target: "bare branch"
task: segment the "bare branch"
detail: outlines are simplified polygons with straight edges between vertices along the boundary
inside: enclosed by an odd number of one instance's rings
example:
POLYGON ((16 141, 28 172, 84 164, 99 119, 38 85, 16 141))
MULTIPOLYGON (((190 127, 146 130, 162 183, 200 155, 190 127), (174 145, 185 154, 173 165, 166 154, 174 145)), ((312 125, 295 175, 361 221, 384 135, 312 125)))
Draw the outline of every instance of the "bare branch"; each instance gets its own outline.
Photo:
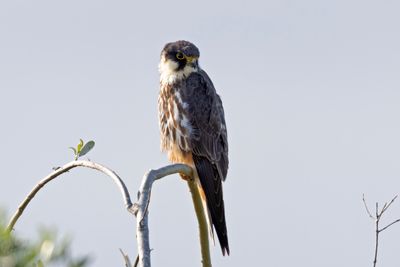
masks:
POLYGON ((364 193, 363 195, 363 200, 362 198, 364 205, 364 206, 366 210, 366 211, 370 218, 375 220, 375 217, 372 216, 371 212, 370 212, 366 202, 365 200, 364 193))
POLYGON ((381 214, 383 214, 393 203, 397 198, 399 196, 397 195, 389 202, 390 203, 386 205, 386 202, 383 208, 382 209, 381 214))
POLYGON ((11 219, 7 227, 7 231, 11 232, 19 218, 22 214, 30 202, 35 196, 43 186, 44 186, 49 182, 64 173, 76 167, 85 167, 97 170, 111 177, 120 190, 123 197, 124 203, 127 209, 130 210, 132 206, 132 204, 128 190, 121 178, 112 170, 104 166, 94 162, 83 160, 79 160, 77 161, 73 161, 64 165, 63 167, 57 168, 51 173, 40 181, 32 190, 23 201, 19 206, 17 210, 11 219))
MULTIPOLYGON (((22 202, 8 224, 7 231, 11 232, 20 217, 30 202, 40 190, 45 185, 62 174, 76 167, 85 167, 97 170, 107 175, 112 178, 120 190, 126 209, 137 217, 137 234, 138 250, 139 254, 133 266, 147 267, 151 267, 150 254, 148 219, 148 208, 151 194, 151 190, 153 182, 164 177, 172 174, 179 173, 192 178, 192 168, 184 164, 177 164, 169 165, 159 169, 150 171, 144 175, 138 196, 138 203, 132 204, 128 190, 121 178, 112 170, 104 166, 94 162, 82 160, 77 160, 66 164, 62 167, 53 168, 54 171, 40 181, 31 191, 22 202)), ((189 186, 199 225, 202 260, 203 267, 211 267, 211 259, 209 249, 208 230, 208 226, 202 206, 201 197, 198 190, 194 190, 197 186, 194 181, 188 181, 189 186)), ((129 257, 121 251, 127 267, 132 267, 129 257)))
POLYGON ((119 249, 123 257, 125 264, 126 267, 133 267, 133 265, 132 265, 128 255, 124 253, 122 249, 119 249))
POLYGON ((381 213, 383 213, 386 208, 388 204, 386 201, 382 208, 381 213))
POLYGON ((376 219, 375 220, 375 250, 374 254, 373 267, 376 267, 377 261, 379 242, 379 235, 380 233, 396 223, 400 222, 400 219, 398 219, 389 224, 381 229, 379 229, 379 224, 382 217, 385 211, 387 211, 396 199, 397 195, 388 203, 386 202, 383 206, 380 212, 379 210, 379 206, 378 202, 376 202, 375 207, 375 211, 376 217, 373 217, 370 211, 369 210, 367 205, 363 193, 363 199, 364 205, 370 218, 376 219))
MULTIPOLYGON (((155 170, 151 170, 144 175, 140 189, 138 194, 139 198, 137 203, 131 208, 132 212, 137 212, 137 236, 139 259, 139 266, 142 267, 151 267, 149 236, 148 221, 148 210, 153 182, 164 177, 172 174, 179 173, 192 178, 192 170, 189 166, 182 164, 174 164, 155 170)), ((200 239, 202 255, 202 260, 203 266, 211 266, 209 247, 207 222, 202 207, 201 198, 198 191, 194 189, 196 185, 194 181, 188 181, 200 229, 200 239)))
POLYGON ((383 228, 378 231, 381 232, 385 230, 394 224, 400 222, 400 219, 398 219, 394 221, 388 225, 383 228))
POLYGON ((378 231, 379 225, 379 219, 377 219, 375 223, 375 247, 374 256, 373 267, 376 267, 377 261, 378 252, 379 242, 379 229, 378 231))
POLYGON ((135 262, 133 266, 134 267, 138 267, 139 261, 139 255, 137 255, 135 262))
POLYGON ((151 267, 150 247, 149 240, 148 217, 148 207, 150 200, 151 190, 153 182, 165 176, 176 173, 182 173, 188 176, 192 176, 192 169, 186 165, 182 164, 177 164, 164 167, 157 170, 151 170, 144 175, 138 194, 139 198, 135 209, 137 208, 137 237, 139 260, 139 267, 151 267))

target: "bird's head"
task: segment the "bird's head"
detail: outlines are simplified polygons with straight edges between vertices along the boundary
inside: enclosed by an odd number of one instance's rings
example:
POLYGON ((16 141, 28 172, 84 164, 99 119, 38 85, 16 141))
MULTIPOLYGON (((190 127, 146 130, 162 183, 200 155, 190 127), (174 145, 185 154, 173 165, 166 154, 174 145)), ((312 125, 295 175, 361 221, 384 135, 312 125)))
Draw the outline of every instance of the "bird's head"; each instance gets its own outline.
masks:
POLYGON ((187 41, 180 40, 175 42, 169 43, 165 45, 161 53, 161 58, 159 66, 159 70, 161 75, 161 82, 171 83, 177 80, 186 77, 191 73, 197 71, 199 67, 198 63, 198 59, 200 55, 199 49, 193 44, 187 41))

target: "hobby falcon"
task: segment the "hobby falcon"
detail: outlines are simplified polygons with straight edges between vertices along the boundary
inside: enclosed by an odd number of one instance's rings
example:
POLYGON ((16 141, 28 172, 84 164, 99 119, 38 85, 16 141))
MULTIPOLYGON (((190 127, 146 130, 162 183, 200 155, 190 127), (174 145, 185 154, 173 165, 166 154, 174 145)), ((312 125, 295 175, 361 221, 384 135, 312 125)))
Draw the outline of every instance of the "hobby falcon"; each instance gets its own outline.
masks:
POLYGON ((225 217, 222 183, 226 179, 228 167, 228 150, 227 133, 222 102, 206 72, 200 68, 198 61, 200 54, 198 48, 193 44, 187 41, 178 41, 166 44, 161 53, 161 58, 159 66, 160 76, 160 91, 158 100, 159 120, 161 135, 161 150, 167 152, 169 160, 175 163, 183 163, 192 167, 194 171, 194 179, 198 186, 203 202, 203 207, 207 218, 211 235, 214 227, 220 243, 223 255, 230 254, 225 217))

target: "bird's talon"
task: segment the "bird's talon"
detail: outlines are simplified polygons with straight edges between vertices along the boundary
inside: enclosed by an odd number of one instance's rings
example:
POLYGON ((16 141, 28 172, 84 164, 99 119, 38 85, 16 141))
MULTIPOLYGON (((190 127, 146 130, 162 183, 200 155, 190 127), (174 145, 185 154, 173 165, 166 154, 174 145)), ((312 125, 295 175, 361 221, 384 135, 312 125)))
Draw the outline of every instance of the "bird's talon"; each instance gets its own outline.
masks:
POLYGON ((189 181, 193 181, 193 180, 192 176, 189 176, 182 174, 180 175, 182 179, 189 182, 189 181))

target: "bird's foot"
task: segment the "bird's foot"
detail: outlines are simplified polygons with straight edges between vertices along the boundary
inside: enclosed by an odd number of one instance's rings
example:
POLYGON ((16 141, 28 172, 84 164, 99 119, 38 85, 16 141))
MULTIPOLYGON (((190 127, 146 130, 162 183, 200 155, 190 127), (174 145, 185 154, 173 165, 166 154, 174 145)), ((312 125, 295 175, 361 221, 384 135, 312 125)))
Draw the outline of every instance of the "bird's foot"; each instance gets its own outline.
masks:
POLYGON ((180 174, 181 178, 186 181, 189 182, 189 181, 193 181, 193 180, 192 176, 188 176, 183 174, 180 174))

